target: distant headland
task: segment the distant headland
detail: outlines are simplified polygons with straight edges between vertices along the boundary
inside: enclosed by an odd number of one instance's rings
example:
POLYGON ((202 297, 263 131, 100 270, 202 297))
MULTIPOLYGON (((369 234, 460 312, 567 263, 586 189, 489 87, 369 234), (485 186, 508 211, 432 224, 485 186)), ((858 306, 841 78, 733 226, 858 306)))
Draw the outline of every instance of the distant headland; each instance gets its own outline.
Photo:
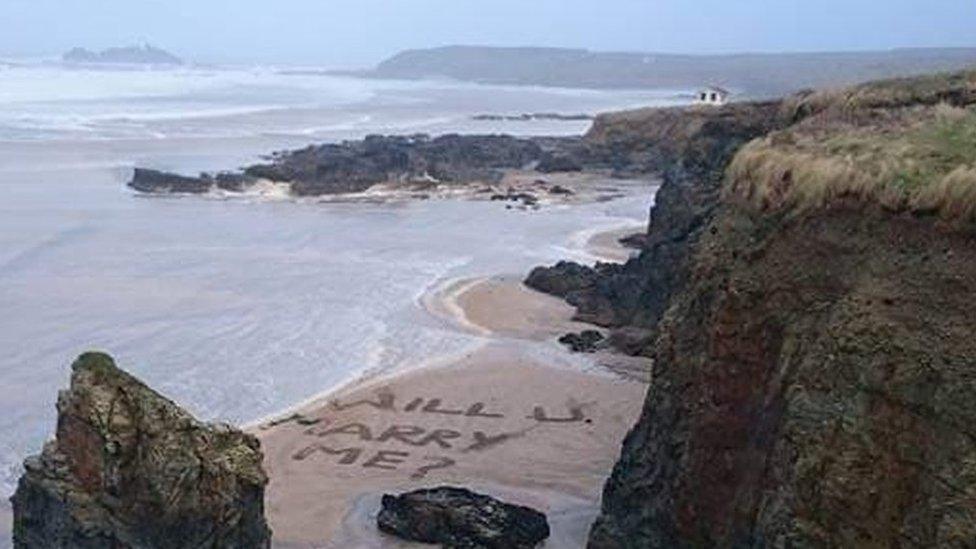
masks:
POLYGON ((74 48, 63 55, 62 60, 68 63, 131 64, 168 65, 181 65, 185 63, 180 58, 162 49, 147 44, 142 46, 119 47, 106 49, 98 52, 79 47, 74 48))
POLYGON ((353 73, 358 76, 398 79, 444 78, 490 84, 513 85, 534 85, 602 89, 687 89, 709 84, 721 85, 750 97, 776 97, 805 89, 844 86, 870 80, 937 72, 963 70, 976 64, 976 48, 926 48, 849 52, 688 55, 629 52, 598 52, 576 49, 550 48, 513 48, 470 46, 448 46, 438 48, 403 51, 384 61, 371 70, 353 73))

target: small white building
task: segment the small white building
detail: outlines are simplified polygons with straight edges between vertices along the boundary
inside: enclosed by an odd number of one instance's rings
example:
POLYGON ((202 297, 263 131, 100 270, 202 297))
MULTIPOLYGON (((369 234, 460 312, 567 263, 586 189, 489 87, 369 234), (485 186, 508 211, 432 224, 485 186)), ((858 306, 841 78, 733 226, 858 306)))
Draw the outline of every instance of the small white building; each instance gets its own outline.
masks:
POLYGON ((721 106, 727 103, 731 94, 729 91, 723 88, 715 86, 710 86, 700 90, 696 96, 696 103, 702 105, 721 106))

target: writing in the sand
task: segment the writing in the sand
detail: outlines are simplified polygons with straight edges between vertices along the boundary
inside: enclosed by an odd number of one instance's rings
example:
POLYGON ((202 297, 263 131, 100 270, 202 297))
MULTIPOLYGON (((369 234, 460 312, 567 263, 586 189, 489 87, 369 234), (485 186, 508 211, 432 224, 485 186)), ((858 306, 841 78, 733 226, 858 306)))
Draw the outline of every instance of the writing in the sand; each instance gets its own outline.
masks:
MULTIPOLYGON (((324 444, 315 444, 302 449, 293 456, 294 460, 302 461, 317 453, 338 457, 337 463, 341 465, 353 465, 360 463, 363 468, 372 469, 396 470, 411 457, 411 452, 388 450, 381 450, 367 454, 365 449, 361 447, 335 447, 324 444)), ((416 467, 411 476, 414 479, 422 479, 431 471, 450 467, 456 464, 455 460, 442 456, 424 456, 422 465, 416 467)))
MULTIPOLYGON (((307 427, 303 434, 317 438, 315 442, 304 447, 292 455, 292 460, 305 461, 315 456, 327 458, 338 465, 387 470, 412 469, 411 479, 422 479, 432 471, 453 467, 457 463, 454 458, 437 454, 480 452, 526 435, 541 424, 568 424, 591 421, 584 416, 583 406, 570 402, 564 411, 556 412, 539 405, 531 406, 525 415, 520 415, 519 420, 529 420, 525 427, 517 431, 505 432, 495 429, 477 429, 467 433, 448 428, 427 428, 408 422, 388 424, 377 427, 358 421, 340 421, 325 417, 310 419, 297 414, 281 421, 294 421, 307 427), (383 444, 385 449, 369 450, 367 446, 383 444), (386 449, 391 445, 400 447, 396 449, 386 449)), ((445 404, 445 399, 421 397, 411 399, 398 407, 396 395, 388 391, 382 391, 369 398, 346 402, 332 401, 328 407, 336 414, 362 408, 373 409, 398 415, 427 414, 460 417, 477 420, 503 420, 507 416, 497 410, 492 410, 483 402, 476 402, 466 405, 445 404)))
MULTIPOLYGON (((382 411, 389 412, 436 414, 452 416, 461 416, 473 418, 502 419, 506 417, 504 413, 493 413, 486 410, 486 404, 482 402, 476 402, 467 406, 445 406, 443 398, 429 398, 418 397, 411 400, 401 408, 396 407, 396 394, 386 391, 376 393, 375 398, 363 399, 345 403, 334 400, 330 402, 330 407, 335 411, 340 412, 362 407, 367 407, 382 411)), ((526 418, 539 422, 550 423, 573 423, 585 420, 582 407, 575 405, 568 405, 569 416, 550 415, 543 406, 533 406, 531 413, 526 418)))

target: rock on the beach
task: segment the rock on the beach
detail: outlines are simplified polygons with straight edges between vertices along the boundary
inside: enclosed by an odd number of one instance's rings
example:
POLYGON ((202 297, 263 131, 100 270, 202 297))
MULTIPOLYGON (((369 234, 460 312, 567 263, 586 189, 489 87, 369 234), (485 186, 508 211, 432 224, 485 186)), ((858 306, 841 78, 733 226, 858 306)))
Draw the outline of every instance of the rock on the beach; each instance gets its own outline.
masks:
POLYGON ((531 271, 524 283, 529 287, 538 291, 563 298, 578 309, 574 319, 604 327, 619 327, 628 319, 627 311, 618 306, 622 302, 635 302, 640 295, 641 287, 636 281, 631 281, 634 275, 628 272, 628 266, 611 263, 598 263, 592 268, 572 262, 562 261, 551 267, 538 267, 531 271))
POLYGON ((538 291, 559 297, 566 297, 574 292, 592 287, 598 276, 594 269, 574 262, 566 261, 561 261, 552 267, 538 267, 532 270, 525 281, 526 285, 538 291))
POLYGON ((41 455, 28 458, 13 501, 15 549, 233 548, 270 548, 271 533, 264 516, 264 489, 268 479, 262 467, 262 455, 257 438, 227 426, 200 423, 178 406, 117 367, 108 355, 87 352, 73 363, 70 389, 59 394, 56 439, 46 444, 41 455))
POLYGON ((441 544, 444 548, 471 549, 527 549, 535 547, 550 535, 549 527, 544 514, 530 508, 508 504, 488 496, 478 494, 462 488, 440 487, 439 488, 418 490, 398 496, 384 495, 382 499, 382 508, 377 518, 378 528, 384 532, 411 541, 441 544))
POLYGON ((601 333, 595 330, 585 330, 580 333, 568 333, 559 338, 559 342, 569 347, 573 352, 580 353, 590 353, 595 352, 598 348, 598 344, 602 342, 605 338, 601 333))

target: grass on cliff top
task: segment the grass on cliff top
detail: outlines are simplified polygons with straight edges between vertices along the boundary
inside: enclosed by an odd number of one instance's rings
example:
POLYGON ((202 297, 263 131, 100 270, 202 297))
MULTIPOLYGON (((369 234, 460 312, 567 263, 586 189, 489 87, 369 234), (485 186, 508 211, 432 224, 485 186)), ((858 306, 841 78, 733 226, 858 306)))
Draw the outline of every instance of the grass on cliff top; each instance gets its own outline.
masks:
POLYGON ((976 97, 976 70, 951 73, 942 73, 872 82, 849 88, 836 90, 825 90, 793 96, 784 101, 784 114, 802 115, 806 116, 815 113, 852 113, 869 109, 890 109, 915 105, 924 105, 933 106, 943 102, 961 106, 972 102, 976 97))
POLYGON ((811 120, 753 142, 742 149, 729 167, 727 192, 743 197, 762 209, 806 209, 822 207, 837 199, 850 198, 879 203, 890 210, 937 214, 947 220, 976 222, 976 108, 953 107, 943 103, 933 106, 916 106, 905 109, 874 111, 868 123, 837 120, 811 120))

